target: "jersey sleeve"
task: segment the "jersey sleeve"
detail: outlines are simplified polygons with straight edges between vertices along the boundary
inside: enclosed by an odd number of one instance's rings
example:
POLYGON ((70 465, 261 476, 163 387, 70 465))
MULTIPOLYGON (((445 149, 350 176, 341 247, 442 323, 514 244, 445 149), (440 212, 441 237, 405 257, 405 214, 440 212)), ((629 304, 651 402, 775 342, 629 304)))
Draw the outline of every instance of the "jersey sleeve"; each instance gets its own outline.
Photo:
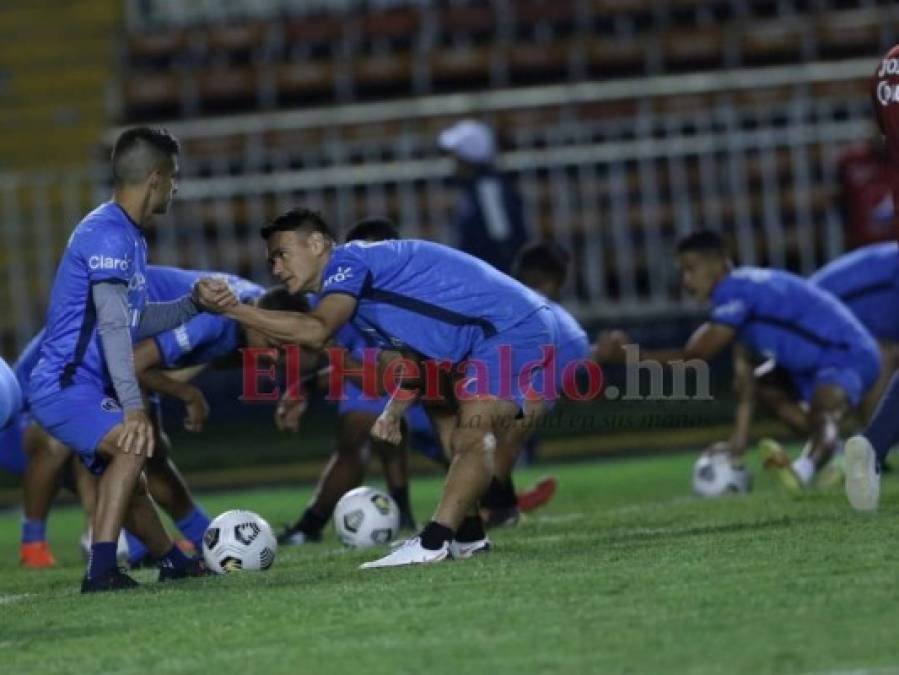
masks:
POLYGON ((738 329, 748 320, 751 309, 750 303, 745 293, 740 293, 740 287, 730 279, 721 282, 721 287, 717 289, 712 298, 713 305, 710 314, 709 320, 714 323, 724 324, 738 329))
POLYGON ((371 271, 367 262, 356 246, 343 246, 335 249, 323 275, 323 281, 320 297, 333 293, 343 293, 358 298, 361 294, 369 279, 371 271))
POLYGON ((104 232, 104 233, 86 237, 79 242, 79 250, 85 262, 90 283, 94 284, 102 282, 119 282, 128 284, 135 270, 137 247, 134 240, 122 232, 104 232))
POLYGON ((178 362, 189 354, 209 344, 219 341, 227 331, 229 319, 223 316, 204 313, 175 328, 158 334, 154 338, 160 353, 161 361, 163 366, 169 368, 176 366, 178 362))

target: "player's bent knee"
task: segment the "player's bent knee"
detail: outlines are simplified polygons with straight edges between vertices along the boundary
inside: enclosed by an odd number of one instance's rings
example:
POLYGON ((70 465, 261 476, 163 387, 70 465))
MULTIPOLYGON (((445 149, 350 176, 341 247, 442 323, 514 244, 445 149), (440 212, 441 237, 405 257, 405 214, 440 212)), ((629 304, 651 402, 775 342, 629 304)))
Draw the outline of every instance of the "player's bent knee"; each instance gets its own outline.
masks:
POLYGON ((479 454, 489 458, 491 462, 497 446, 497 440, 493 433, 479 429, 456 429, 453 434, 451 441, 451 447, 454 456, 469 454, 479 454))

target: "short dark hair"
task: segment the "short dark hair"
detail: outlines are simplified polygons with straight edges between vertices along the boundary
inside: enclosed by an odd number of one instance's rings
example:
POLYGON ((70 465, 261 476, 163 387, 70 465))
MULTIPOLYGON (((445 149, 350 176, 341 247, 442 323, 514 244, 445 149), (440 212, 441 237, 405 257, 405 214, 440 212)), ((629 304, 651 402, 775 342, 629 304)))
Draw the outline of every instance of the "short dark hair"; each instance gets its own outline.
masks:
POLYGON ((180 155, 180 145, 177 139, 164 128, 134 127, 123 132, 116 141, 112 151, 111 158, 114 183, 119 186, 138 183, 142 181, 163 162, 180 155))
POLYGON ((682 237, 677 244, 677 253, 680 254, 691 252, 724 256, 728 256, 728 251, 726 243, 723 237, 719 234, 710 230, 698 230, 682 237))
POLYGON ((335 236, 320 213, 306 208, 294 208, 278 216, 268 225, 261 228, 260 232, 263 239, 268 240, 275 232, 296 231, 300 233, 309 233, 318 232, 331 241, 335 241, 335 236))
POLYGON ((359 240, 378 241, 401 239, 399 233, 394 223, 390 219, 383 217, 368 217, 355 223, 345 237, 345 241, 348 242, 359 240))
POLYGON ((571 258, 570 254, 560 245, 552 240, 548 239, 527 243, 520 249, 512 266, 513 274, 517 279, 526 283, 531 280, 537 281, 549 280, 561 286, 566 280, 571 258))
POLYGON ((301 293, 290 294, 286 288, 282 286, 277 286, 267 289, 263 295, 258 298, 257 307, 267 310, 299 312, 306 312, 310 311, 310 306, 306 295, 301 293))

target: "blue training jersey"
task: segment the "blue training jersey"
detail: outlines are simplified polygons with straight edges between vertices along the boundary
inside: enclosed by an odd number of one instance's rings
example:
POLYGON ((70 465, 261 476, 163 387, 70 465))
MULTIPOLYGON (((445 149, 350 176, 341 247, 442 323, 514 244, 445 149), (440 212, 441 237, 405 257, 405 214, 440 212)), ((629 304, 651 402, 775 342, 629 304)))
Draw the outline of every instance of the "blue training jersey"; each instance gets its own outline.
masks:
POLYGON ((586 333, 575 318, 561 305, 553 301, 547 301, 556 324, 556 344, 558 352, 559 364, 562 368, 571 360, 581 359, 590 357, 590 344, 586 333))
MULTIPOLYGON (((201 313, 182 325, 154 336, 164 367, 170 367, 203 364, 233 352, 241 346, 241 330, 238 322, 225 316, 207 313, 201 313)), ((167 302, 175 300, 191 292, 195 283, 201 278, 213 276, 224 279, 241 302, 247 302, 261 296, 265 292, 262 287, 240 277, 213 272, 181 269, 177 268, 151 265, 148 269, 147 276, 149 299, 153 302, 167 302)))
POLYGON ((323 274, 321 297, 333 293, 347 293, 359 300, 354 323, 381 348, 409 348, 424 356, 458 363, 465 359, 480 340, 492 337, 520 323, 546 304, 535 292, 489 265, 469 255, 439 244, 417 240, 392 240, 377 242, 355 241, 335 248, 323 274))
POLYGON ((863 247, 839 257, 823 267, 810 277, 810 282, 828 291, 840 299, 876 338, 899 342, 899 245, 893 241, 863 247))
POLYGON ((876 343, 870 334, 843 304, 828 292, 789 272, 751 267, 739 267, 730 272, 715 288, 712 295, 711 321, 731 326, 737 330, 737 341, 759 354, 773 358, 779 366, 793 372, 816 371, 825 354, 835 351, 877 350, 876 343))
POLYGON ((59 266, 51 292, 46 327, 46 334, 41 347, 39 360, 32 375, 32 398, 42 398, 72 384, 88 384, 110 391, 112 386, 96 328, 96 316, 91 291, 93 285, 102 282, 122 283, 128 287, 129 326, 134 337, 147 299, 146 279, 147 245, 142 231, 120 206, 112 202, 106 202, 87 215, 73 231, 59 266))
POLYGON ((13 367, 15 374, 22 392, 26 408, 30 397, 32 373, 39 360, 42 342, 45 335, 45 329, 41 329, 29 342, 16 361, 13 367))

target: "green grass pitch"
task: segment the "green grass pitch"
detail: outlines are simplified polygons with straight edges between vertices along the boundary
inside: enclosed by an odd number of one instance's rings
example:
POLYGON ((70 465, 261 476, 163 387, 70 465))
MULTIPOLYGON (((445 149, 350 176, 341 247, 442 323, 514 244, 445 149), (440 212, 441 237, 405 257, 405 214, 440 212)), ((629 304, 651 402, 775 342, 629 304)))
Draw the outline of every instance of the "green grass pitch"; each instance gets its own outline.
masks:
MULTIPOLYGON (((882 510, 873 516, 851 513, 840 491, 794 500, 780 494, 756 469, 756 491, 747 497, 704 502, 687 494, 692 456, 682 455, 598 463, 564 465, 521 473, 520 486, 550 470, 561 479, 556 501, 517 528, 493 533, 496 551, 482 558, 427 567, 362 572, 356 566, 374 553, 342 550, 330 535, 324 544, 281 550, 272 571, 157 585, 150 570, 137 573, 144 586, 134 592, 82 597, 77 591, 83 569, 77 544, 83 516, 73 507, 58 509, 51 518, 49 537, 62 566, 52 571, 24 571, 17 568, 18 513, 0 513, 0 672, 12 674, 279 673, 827 673, 899 672, 899 481, 886 479, 882 510)), ((240 507, 259 511, 275 526, 295 516, 309 490, 270 489, 202 496, 209 513, 240 507)), ((418 517, 425 519, 438 493, 439 480, 423 479, 412 483, 418 517)))

